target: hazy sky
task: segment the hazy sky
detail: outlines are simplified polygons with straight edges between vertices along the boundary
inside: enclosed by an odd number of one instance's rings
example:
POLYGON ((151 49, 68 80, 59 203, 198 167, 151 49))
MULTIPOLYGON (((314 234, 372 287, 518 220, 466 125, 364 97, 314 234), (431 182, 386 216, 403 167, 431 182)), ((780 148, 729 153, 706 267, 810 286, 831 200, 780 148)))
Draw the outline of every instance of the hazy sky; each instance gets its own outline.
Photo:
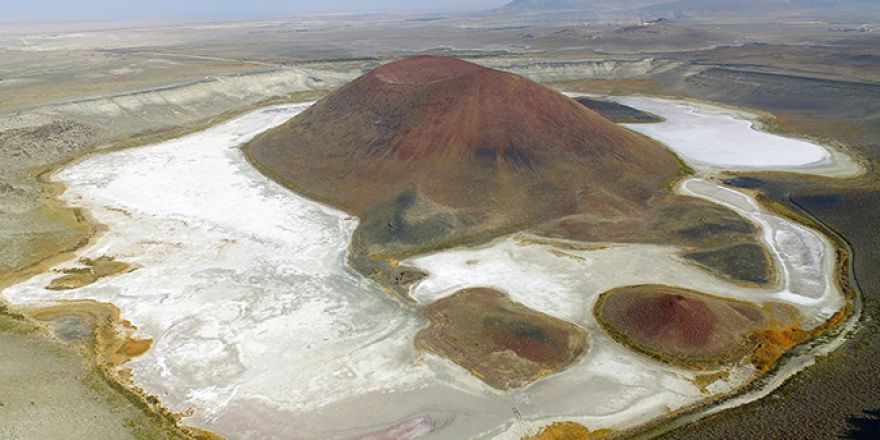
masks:
POLYGON ((159 18, 259 18, 291 16, 300 13, 347 12, 397 12, 460 11, 495 8, 510 0, 227 0, 0 0, 0 21, 71 20, 159 18))

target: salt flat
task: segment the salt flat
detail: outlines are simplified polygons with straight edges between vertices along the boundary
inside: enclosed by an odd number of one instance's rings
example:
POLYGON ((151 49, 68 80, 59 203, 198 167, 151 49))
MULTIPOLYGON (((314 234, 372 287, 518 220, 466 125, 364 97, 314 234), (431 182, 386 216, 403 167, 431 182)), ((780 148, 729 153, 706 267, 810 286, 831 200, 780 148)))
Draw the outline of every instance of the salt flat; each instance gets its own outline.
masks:
POLYGON ((862 174, 862 168, 848 156, 837 151, 805 140, 790 138, 755 129, 757 116, 744 111, 735 111, 704 104, 636 96, 632 97, 613 97, 613 101, 661 116, 666 120, 659 124, 623 124, 628 128, 659 140, 674 150, 695 168, 704 170, 784 170, 840 177, 862 174))
MULTIPOLYGON (((765 241, 784 270, 783 284, 777 290, 754 290, 730 285, 676 257, 677 249, 669 246, 612 244, 594 251, 575 251, 544 244, 525 244, 518 236, 502 237, 484 246, 456 249, 420 256, 405 262, 427 270, 431 275, 415 287, 414 297, 423 304, 469 286, 497 287, 529 307, 584 326, 591 334, 591 350, 574 366, 519 390, 500 393, 445 359, 416 352, 411 341, 424 322, 414 311, 401 308, 369 281, 346 266, 345 255, 357 219, 283 189, 250 167, 237 147, 261 132, 278 125, 307 107, 308 103, 267 108, 178 140, 95 156, 61 170, 54 178, 69 187, 62 197, 72 205, 87 207, 110 231, 78 253, 83 257, 112 256, 138 266, 134 272, 103 279, 87 287, 61 293, 44 288, 57 273, 42 274, 2 292, 17 305, 85 297, 113 303, 156 344, 147 354, 126 365, 134 369, 136 383, 157 396, 173 411, 194 410, 184 421, 235 438, 355 438, 366 433, 381 438, 516 438, 554 420, 575 420, 591 428, 621 429, 639 425, 707 397, 690 381, 696 374, 641 356, 616 343, 599 329, 590 310, 597 296, 607 289, 633 283, 666 283, 759 302, 780 300, 798 308, 809 325, 841 307, 843 299, 832 281, 834 256, 826 239, 810 230, 761 210, 749 196, 697 177, 681 183, 680 191, 730 206, 763 227, 765 241)), ((689 140, 680 150, 670 137, 667 144, 681 154, 712 143, 715 131, 687 128, 728 123, 728 116, 682 112, 692 118, 690 125, 673 123, 662 108, 653 108, 668 121, 655 125, 659 139, 666 127, 689 140)), ((711 385, 710 392, 728 392, 747 381, 751 367, 734 368, 730 380, 711 385)), ((814 164, 814 158, 827 158, 812 146, 801 156, 790 155, 767 168, 814 164)), ((707 164, 720 169, 729 165, 724 158, 707 164)))
POLYGON ((210 425, 229 415, 224 409, 253 398, 289 409, 307 410, 349 395, 409 383, 431 372, 411 365, 415 357, 409 336, 421 324, 414 315, 401 313, 377 288, 345 266, 345 251, 357 221, 345 214, 300 197, 271 182, 247 164, 236 147, 258 133, 281 123, 309 106, 302 104, 267 108, 192 136, 156 145, 96 156, 61 171, 55 178, 70 186, 63 198, 70 203, 90 207, 97 220, 110 226, 110 232, 82 251, 81 256, 110 255, 139 267, 134 272, 61 294, 42 289, 55 274, 49 273, 3 292, 13 302, 49 301, 55 299, 91 298, 116 304, 123 310, 123 317, 139 326, 143 334, 156 339, 152 351, 128 365, 136 372, 137 382, 176 410, 197 408, 194 423, 210 425))

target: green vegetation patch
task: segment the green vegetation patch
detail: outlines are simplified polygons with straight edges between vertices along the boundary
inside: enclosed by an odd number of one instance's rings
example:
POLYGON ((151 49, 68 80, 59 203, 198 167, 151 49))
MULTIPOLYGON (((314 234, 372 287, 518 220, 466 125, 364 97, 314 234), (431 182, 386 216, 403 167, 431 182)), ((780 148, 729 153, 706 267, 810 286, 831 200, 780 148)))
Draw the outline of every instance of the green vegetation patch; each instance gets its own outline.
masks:
POLYGON ((39 326, 26 319, 23 315, 12 311, 4 304, 0 303, 0 333, 19 335, 29 334, 34 332, 40 328, 39 326))
POLYGON ((94 259, 86 258, 81 258, 79 262, 82 266, 62 269, 63 276, 54 279, 45 287, 50 290, 68 290, 80 288, 91 284, 102 278, 127 272, 132 270, 133 266, 124 262, 116 261, 114 257, 102 256, 94 259))

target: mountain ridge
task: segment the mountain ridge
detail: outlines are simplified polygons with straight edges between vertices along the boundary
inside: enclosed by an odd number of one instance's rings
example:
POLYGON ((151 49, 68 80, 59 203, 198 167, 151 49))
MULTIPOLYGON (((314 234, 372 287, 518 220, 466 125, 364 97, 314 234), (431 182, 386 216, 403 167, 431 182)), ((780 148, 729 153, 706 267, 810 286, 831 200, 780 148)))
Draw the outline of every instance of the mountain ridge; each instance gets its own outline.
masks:
POLYGON ((537 13, 567 11, 588 11, 594 13, 605 13, 610 12, 627 13, 646 18, 702 18, 720 16, 734 16, 753 17, 757 14, 771 14, 787 16, 795 16, 815 14, 823 14, 857 13, 861 11, 880 12, 880 3, 869 0, 744 0, 735 2, 724 0, 632 0, 623 2, 602 0, 514 0, 494 10, 500 13, 537 13))

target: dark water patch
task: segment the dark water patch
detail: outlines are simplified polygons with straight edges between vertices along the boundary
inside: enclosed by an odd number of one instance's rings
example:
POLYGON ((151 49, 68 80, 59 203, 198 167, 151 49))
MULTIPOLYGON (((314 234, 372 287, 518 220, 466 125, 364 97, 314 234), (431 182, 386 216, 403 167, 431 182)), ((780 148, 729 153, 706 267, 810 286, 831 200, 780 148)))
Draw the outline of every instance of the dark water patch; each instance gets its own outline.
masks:
POLYGON ((639 110, 629 106, 615 102, 583 97, 576 97, 575 100, 586 107, 594 111, 607 119, 617 123, 654 123, 661 122, 665 119, 657 115, 639 110))
POLYGON ((880 408, 873 410, 866 410, 863 417, 853 417, 848 419, 848 422, 851 427, 843 438, 854 440, 875 440, 880 439, 880 408))
POLYGON ((840 194, 817 194, 815 195, 803 196, 798 198, 799 203, 812 207, 815 209, 824 209, 833 208, 840 204, 843 198, 840 194))
POLYGON ((763 183, 760 179, 752 177, 741 176, 725 179, 723 180, 723 184, 734 187, 738 188, 747 189, 756 189, 761 187, 763 183))

